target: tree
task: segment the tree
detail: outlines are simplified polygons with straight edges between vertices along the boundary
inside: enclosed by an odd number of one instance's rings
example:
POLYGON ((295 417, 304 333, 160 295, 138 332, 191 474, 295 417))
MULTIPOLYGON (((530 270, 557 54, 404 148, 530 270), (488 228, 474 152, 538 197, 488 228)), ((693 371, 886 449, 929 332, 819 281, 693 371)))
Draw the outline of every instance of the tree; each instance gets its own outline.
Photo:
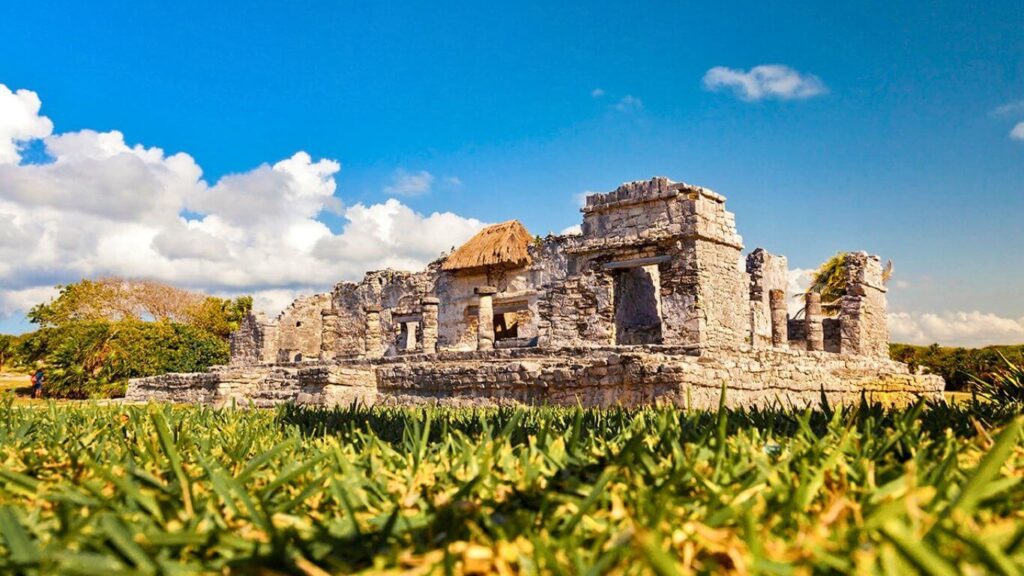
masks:
POLYGON ((48 393, 56 397, 76 398, 122 394, 128 379, 165 373, 203 371, 215 364, 228 362, 229 354, 228 338, 253 307, 250 296, 226 299, 202 294, 151 281, 131 281, 119 278, 105 278, 96 281, 86 280, 60 287, 56 298, 32 308, 28 318, 40 328, 23 338, 16 348, 18 357, 29 363, 47 365, 48 393))
POLYGON ((0 334, 0 371, 2 371, 8 364, 15 349, 16 340, 14 336, 4 334, 0 334))
POLYGON ((153 281, 135 281, 114 277, 95 280, 86 280, 59 287, 59 294, 57 298, 33 307, 28 314, 28 319, 42 327, 52 327, 75 321, 95 322, 100 321, 118 322, 123 320, 176 322, 200 327, 227 339, 230 333, 238 328, 240 321, 252 310, 251 296, 243 296, 232 300, 209 296, 153 281))

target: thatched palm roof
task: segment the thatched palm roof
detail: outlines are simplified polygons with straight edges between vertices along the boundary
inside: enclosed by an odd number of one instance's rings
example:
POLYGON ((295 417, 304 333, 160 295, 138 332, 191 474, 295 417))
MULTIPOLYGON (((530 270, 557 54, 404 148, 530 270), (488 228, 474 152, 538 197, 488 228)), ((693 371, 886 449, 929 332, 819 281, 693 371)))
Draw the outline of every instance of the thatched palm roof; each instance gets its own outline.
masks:
POLYGON ((519 221, 513 220, 484 228, 446 258, 442 266, 442 270, 456 270, 492 266, 524 266, 531 263, 528 248, 533 239, 528 230, 519 221))

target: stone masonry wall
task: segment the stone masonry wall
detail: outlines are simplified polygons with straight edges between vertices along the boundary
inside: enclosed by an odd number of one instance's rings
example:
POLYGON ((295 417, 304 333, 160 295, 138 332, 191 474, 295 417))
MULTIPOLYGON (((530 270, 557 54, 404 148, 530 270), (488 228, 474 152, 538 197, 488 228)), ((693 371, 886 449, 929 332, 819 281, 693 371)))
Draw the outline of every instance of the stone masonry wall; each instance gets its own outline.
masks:
POLYGON ((151 400, 268 406, 285 402, 325 405, 371 404, 477 406, 508 404, 535 405, 633 406, 663 404, 710 410, 717 406, 723 384, 727 385, 726 399, 729 406, 818 405, 823 393, 833 403, 859 400, 861 393, 874 400, 909 400, 918 396, 939 397, 944 385, 940 376, 910 374, 905 365, 881 358, 775 349, 718 349, 712 354, 699 354, 697 349, 659 347, 564 349, 550 353, 528 349, 425 355, 304 365, 224 367, 205 374, 168 375, 132 380, 125 400, 134 402, 151 400))
POLYGON ((421 315, 420 300, 433 292, 438 269, 434 264, 426 270, 415 273, 388 269, 367 273, 361 283, 345 282, 337 284, 331 293, 330 320, 325 326, 323 358, 350 358, 365 354, 366 307, 379 305, 383 339, 391 353, 398 353, 401 325, 394 320, 406 316, 421 315))
POLYGON ((772 334, 771 315, 769 301, 769 294, 771 290, 786 290, 788 283, 788 263, 786 257, 772 254, 759 247, 748 255, 746 261, 746 271, 750 279, 751 345, 758 348, 772 347, 772 334))
POLYGON ((240 323, 239 328, 229 336, 231 363, 246 364, 255 364, 262 361, 263 341, 264 334, 261 328, 261 318, 249 313, 240 323))
POLYGON ((277 361, 286 362, 301 360, 314 360, 320 357, 322 338, 322 310, 329 307, 330 298, 329 294, 317 294, 300 298, 295 301, 279 315, 276 321, 277 329, 276 347, 277 351, 277 361))
POLYGON ((847 354, 858 354, 879 357, 889 357, 888 342, 889 338, 886 314, 886 288, 884 283, 881 263, 878 257, 869 255, 865 251, 846 254, 845 265, 847 273, 847 292, 840 303, 841 351, 847 354))

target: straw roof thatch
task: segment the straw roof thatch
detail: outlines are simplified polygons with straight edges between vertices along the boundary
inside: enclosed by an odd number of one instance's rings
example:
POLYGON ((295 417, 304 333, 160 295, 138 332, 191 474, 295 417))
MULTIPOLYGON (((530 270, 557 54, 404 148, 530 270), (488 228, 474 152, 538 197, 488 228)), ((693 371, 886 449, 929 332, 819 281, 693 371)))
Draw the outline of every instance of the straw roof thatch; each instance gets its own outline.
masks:
POLYGON ((442 265, 442 270, 456 270, 492 266, 524 266, 532 263, 527 249, 533 239, 528 230, 518 221, 512 220, 507 222, 489 226, 483 229, 451 254, 447 258, 442 265))

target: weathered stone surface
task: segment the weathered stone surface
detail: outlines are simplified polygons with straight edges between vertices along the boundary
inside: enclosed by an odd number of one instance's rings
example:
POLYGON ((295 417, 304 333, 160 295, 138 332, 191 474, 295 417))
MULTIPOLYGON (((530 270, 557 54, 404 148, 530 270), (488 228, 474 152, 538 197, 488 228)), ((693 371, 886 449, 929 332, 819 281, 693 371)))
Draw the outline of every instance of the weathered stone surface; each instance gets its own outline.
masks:
POLYGON ((727 403, 732 406, 817 405, 823 393, 833 403, 859 400, 861 394, 878 399, 939 397, 945 384, 939 376, 911 374, 904 364, 872 357, 790 350, 749 348, 705 350, 657 346, 566 349, 546 352, 538 349, 498 350, 487 352, 451 352, 369 360, 349 360, 311 365, 228 367, 203 374, 159 376, 132 381, 127 399, 222 404, 230 402, 267 406, 283 402, 324 405, 373 404, 437 404, 455 406, 512 405, 540 405, 629 406, 665 404, 694 408, 715 408, 725 383, 727 403))
POLYGON ((582 235, 539 238, 526 247, 529 263, 443 270, 444 256, 419 272, 384 270, 367 273, 362 282, 339 282, 330 293, 300 298, 272 322, 250 316, 231 338, 232 365, 200 375, 170 375, 132 382, 128 397, 215 403, 250 400, 260 406, 283 402, 334 404, 354 401, 396 403, 576 403, 591 405, 716 402, 723 381, 737 404, 759 404, 778 396, 793 400, 815 400, 823 389, 830 399, 891 386, 896 392, 936 394, 942 380, 908 375, 904 366, 888 360, 885 287, 879 258, 859 251, 846 256, 846 296, 824 316, 818 293, 808 293, 803 318, 789 319, 786 309, 787 259, 757 248, 741 263, 743 244, 723 196, 706 189, 660 177, 624 184, 612 192, 590 195, 583 209, 582 235))

